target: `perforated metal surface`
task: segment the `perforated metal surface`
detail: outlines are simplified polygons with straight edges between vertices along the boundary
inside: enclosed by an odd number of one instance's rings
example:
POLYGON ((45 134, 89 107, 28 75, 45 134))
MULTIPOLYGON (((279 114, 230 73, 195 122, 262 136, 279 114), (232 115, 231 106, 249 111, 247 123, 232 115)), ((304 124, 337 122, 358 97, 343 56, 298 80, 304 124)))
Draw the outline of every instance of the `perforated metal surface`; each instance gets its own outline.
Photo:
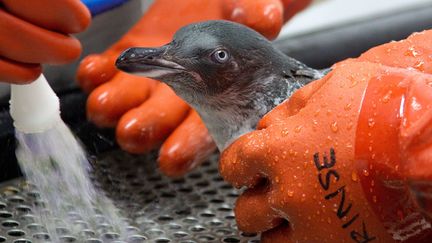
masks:
MULTIPOLYGON (((154 157, 132 156, 119 151, 105 154, 94 160, 94 180, 97 185, 106 191, 108 195, 122 211, 131 226, 127 229, 130 233, 127 242, 155 242, 159 243, 172 242, 190 243, 197 242, 243 242, 252 243, 259 242, 259 236, 241 233, 237 229, 232 209, 238 192, 222 180, 218 173, 216 155, 197 170, 180 179, 170 179, 160 174, 156 168, 154 157)), ((21 179, 0 185, 0 242, 26 243, 47 242, 50 238, 43 225, 38 224, 39 220, 33 213, 35 209, 39 210, 44 205, 38 199, 38 190, 21 179)), ((110 232, 110 224, 102 222, 97 225, 97 230, 91 230, 86 227, 87 223, 78 219, 75 223, 79 233, 74 235, 72 230, 58 226, 57 231, 63 242, 85 242, 89 243, 108 242, 122 242, 117 240, 118 234, 110 232)), ((76 217, 72 211, 70 217, 76 217)))

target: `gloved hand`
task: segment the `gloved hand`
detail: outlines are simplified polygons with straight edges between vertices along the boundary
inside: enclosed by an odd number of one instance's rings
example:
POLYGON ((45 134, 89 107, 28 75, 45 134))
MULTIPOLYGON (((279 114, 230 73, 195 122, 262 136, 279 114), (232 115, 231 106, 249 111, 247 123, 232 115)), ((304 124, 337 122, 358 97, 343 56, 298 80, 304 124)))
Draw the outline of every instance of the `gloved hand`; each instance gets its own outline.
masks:
POLYGON ((403 41, 386 44, 372 49, 356 59, 347 60, 335 65, 332 71, 322 79, 314 82, 297 91, 291 98, 274 109, 261 120, 257 130, 241 137, 223 152, 220 164, 221 175, 229 182, 237 187, 249 188, 237 199, 235 210, 238 227, 245 232, 263 232, 262 242, 429 242, 432 236, 430 212, 432 212, 432 64, 432 30, 415 34, 403 41))
POLYGON ((285 22, 292 18, 295 14, 302 10, 310 4, 313 0, 223 0, 224 8, 224 16, 225 18, 248 26, 254 29, 270 39, 276 38, 285 22))
POLYGON ((27 83, 36 79, 40 74, 42 69, 40 65, 44 63, 51 64, 62 64, 70 62, 79 57, 81 50, 81 46, 78 40, 68 34, 82 32, 90 23, 90 14, 86 7, 78 0, 34 0, 30 1, 24 0, 0 0, 0 81, 14 83, 27 83))
POLYGON ((119 72, 115 68, 114 63, 120 52, 132 46, 159 46, 169 42, 176 30, 189 23, 213 19, 229 19, 242 22, 255 28, 272 38, 276 36, 285 20, 295 11, 300 11, 300 1, 303 7, 310 1, 252 0, 233 1, 223 0, 209 0, 204 3, 199 0, 184 0, 175 2, 168 0, 156 0, 138 23, 119 41, 103 53, 89 56, 83 60, 78 70, 77 77, 82 88, 86 91, 91 93, 87 102, 87 110, 88 118, 99 126, 104 127, 116 127, 117 142, 125 150, 132 153, 144 153, 156 148, 163 143, 160 152, 159 161, 161 170, 168 176, 180 176, 194 168, 203 161, 215 150, 215 146, 206 128, 196 113, 192 110, 165 85, 146 78, 134 76, 119 72), (284 18, 284 11, 282 5, 290 13, 284 18))

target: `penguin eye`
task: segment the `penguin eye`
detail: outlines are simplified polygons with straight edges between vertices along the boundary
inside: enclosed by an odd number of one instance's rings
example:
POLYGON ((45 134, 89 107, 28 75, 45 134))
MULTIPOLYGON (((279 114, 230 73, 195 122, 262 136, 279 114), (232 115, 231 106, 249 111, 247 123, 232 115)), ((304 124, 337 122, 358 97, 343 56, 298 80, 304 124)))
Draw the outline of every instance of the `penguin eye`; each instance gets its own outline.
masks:
POLYGON ((225 63, 229 58, 229 54, 228 51, 221 49, 214 51, 211 56, 213 60, 213 61, 223 64, 221 63, 225 63))

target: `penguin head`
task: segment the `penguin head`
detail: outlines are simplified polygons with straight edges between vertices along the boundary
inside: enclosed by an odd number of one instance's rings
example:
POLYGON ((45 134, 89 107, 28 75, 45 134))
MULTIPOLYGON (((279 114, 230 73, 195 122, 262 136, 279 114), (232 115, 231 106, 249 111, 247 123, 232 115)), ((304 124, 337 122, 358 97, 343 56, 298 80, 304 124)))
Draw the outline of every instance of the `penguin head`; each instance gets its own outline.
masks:
POLYGON ((260 80, 264 76, 271 74, 271 71, 277 67, 278 61, 283 59, 283 54, 276 50, 267 39, 252 29, 239 24, 227 21, 207 21, 185 26, 178 30, 171 42, 158 48, 148 48, 134 47, 123 52, 116 61, 117 68, 128 73, 140 75, 162 81, 172 87, 177 94, 190 103, 196 103, 205 98, 223 93, 228 89, 233 90, 241 90, 260 80))

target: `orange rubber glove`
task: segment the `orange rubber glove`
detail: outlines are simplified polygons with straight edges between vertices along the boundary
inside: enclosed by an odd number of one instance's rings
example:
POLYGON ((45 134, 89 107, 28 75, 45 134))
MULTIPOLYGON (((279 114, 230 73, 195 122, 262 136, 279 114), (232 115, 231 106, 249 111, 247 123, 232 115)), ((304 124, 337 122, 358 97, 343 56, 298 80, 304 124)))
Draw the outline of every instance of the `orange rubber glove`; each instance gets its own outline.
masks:
POLYGON ((310 4, 313 0, 223 0, 224 4, 224 18, 249 26, 270 39, 276 38, 280 31, 283 24, 291 18, 297 13, 302 10, 310 4))
POLYGON ((336 64, 331 72, 322 79, 314 82, 297 91, 291 98, 274 109, 261 120, 257 130, 241 137, 223 152, 220 165, 221 175, 235 186, 248 188, 237 200, 235 211, 238 227, 245 232, 262 232, 262 242, 429 242, 432 238, 431 217, 432 205, 432 30, 415 34, 403 41, 390 43, 371 49, 360 57, 336 64))
POLYGON ((42 70, 41 63, 54 64, 62 64, 70 62, 79 57, 81 50, 81 46, 78 40, 68 34, 82 31, 89 25, 91 17, 89 12, 85 6, 78 0, 0 0, 0 81, 14 83, 27 83, 36 79, 40 74, 42 70))
POLYGON ((309 0, 288 1, 274 0, 243 0, 239 1, 223 0, 209 0, 204 3, 200 0, 184 0, 180 1, 162 0, 156 0, 138 23, 119 41, 103 53, 89 56, 83 60, 78 70, 77 77, 82 88, 86 91, 91 93, 87 102, 87 110, 88 118, 99 126, 104 127, 116 127, 117 142, 125 150, 132 153, 145 153, 163 144, 160 152, 159 161, 161 170, 168 176, 180 176, 194 168, 207 158, 216 149, 215 145, 197 114, 193 111, 165 85, 146 78, 133 76, 117 71, 114 65, 115 60, 122 51, 129 47, 136 46, 159 46, 170 42, 173 35, 180 27, 195 22, 214 19, 230 19, 244 23, 251 26, 265 34, 270 38, 274 38, 281 29, 284 19, 283 5, 286 11, 292 12, 289 16, 305 7, 309 0))

